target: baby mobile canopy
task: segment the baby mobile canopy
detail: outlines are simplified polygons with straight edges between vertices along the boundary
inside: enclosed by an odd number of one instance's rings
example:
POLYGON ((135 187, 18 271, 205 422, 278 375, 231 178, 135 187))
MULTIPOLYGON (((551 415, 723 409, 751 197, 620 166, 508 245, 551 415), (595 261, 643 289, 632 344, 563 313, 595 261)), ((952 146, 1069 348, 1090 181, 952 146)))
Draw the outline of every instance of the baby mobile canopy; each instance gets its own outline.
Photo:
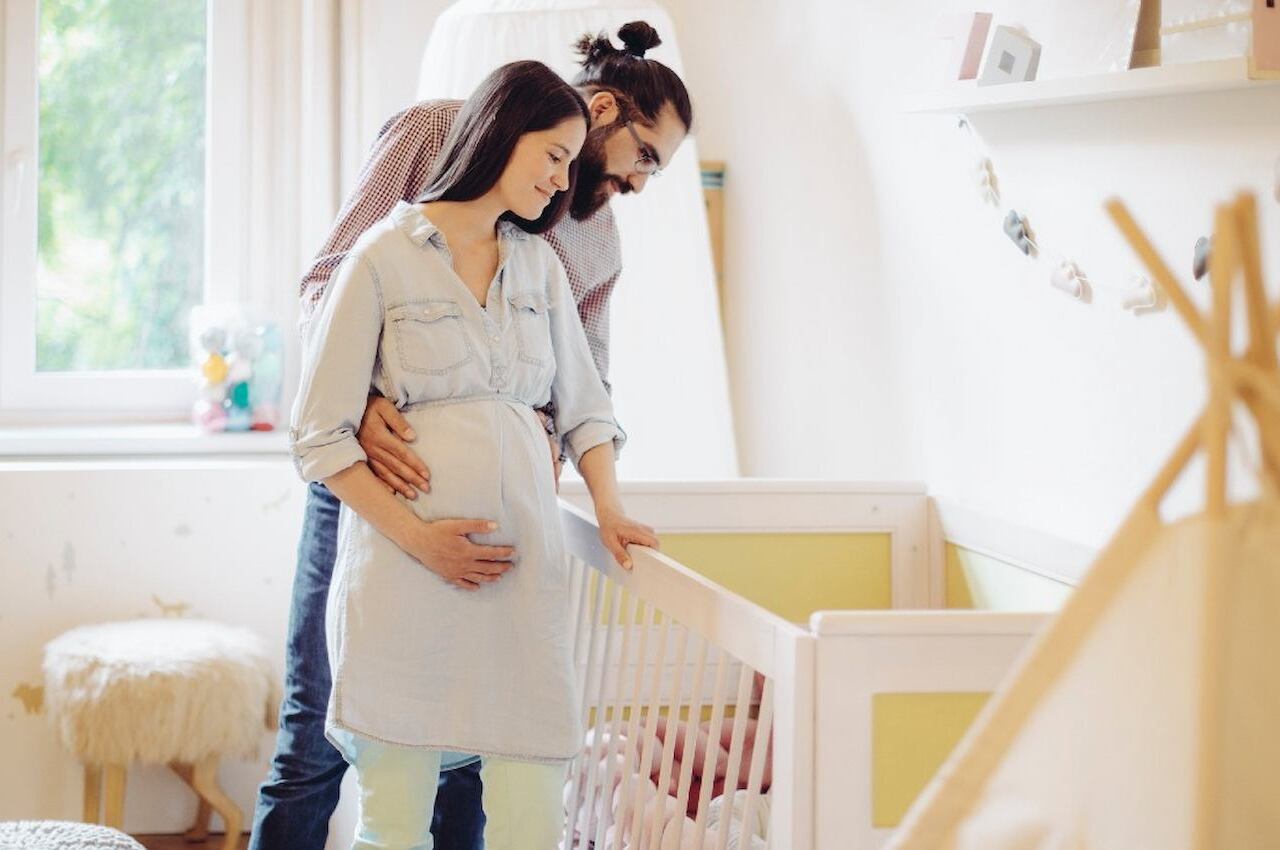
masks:
POLYGON ((1267 303, 1262 279, 1254 199, 1245 195, 1217 209, 1210 267, 1213 307, 1208 317, 1199 312, 1119 200, 1108 203, 1110 214, 1207 354, 1209 383, 1207 406, 1076 591, 914 806, 889 846, 893 850, 1221 850, 1280 847, 1280 809, 1274 797, 1280 782, 1280 671, 1275 664, 1280 632, 1280 382, 1276 348, 1280 309, 1267 303), (1248 456, 1256 456, 1259 497, 1233 503, 1227 495, 1228 437, 1233 431, 1233 408, 1247 413, 1248 456), (1201 514, 1167 525, 1158 513, 1163 497, 1200 453, 1205 461, 1206 507, 1201 514), (1232 309, 1238 298, 1246 305, 1247 346, 1239 353, 1232 348, 1232 309))
MULTIPOLYGON (((724 478, 738 475, 716 288, 695 142, 691 135, 657 179, 649 179, 641 199, 617 196, 611 203, 621 234, 624 270, 612 303, 610 375, 619 421, 634 434, 644 435, 630 443, 620 462, 620 474, 639 477, 724 478)), ((661 6, 648 0, 460 0, 447 7, 435 23, 421 62, 418 98, 466 98, 485 75, 503 63, 525 58, 543 61, 569 81, 579 70, 572 44, 583 33, 607 33, 615 39, 619 26, 640 19, 655 27, 663 43, 645 54, 684 76, 673 22, 661 6)))

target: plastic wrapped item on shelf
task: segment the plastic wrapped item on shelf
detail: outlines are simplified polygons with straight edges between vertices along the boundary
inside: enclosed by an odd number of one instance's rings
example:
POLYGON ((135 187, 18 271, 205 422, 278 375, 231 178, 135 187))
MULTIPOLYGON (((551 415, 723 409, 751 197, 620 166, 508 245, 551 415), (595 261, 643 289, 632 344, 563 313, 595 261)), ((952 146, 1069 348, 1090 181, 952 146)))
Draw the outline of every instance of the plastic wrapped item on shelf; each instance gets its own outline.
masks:
POLYGON ((934 19, 934 33, 944 45, 939 51, 935 67, 930 74, 930 82, 976 79, 993 17, 991 13, 970 11, 961 13, 942 13, 934 19))
POLYGON ((227 431, 272 431, 278 426, 283 374, 283 341, 276 323, 264 319, 252 309, 237 305, 205 305, 193 308, 190 324, 190 350, 199 383, 199 395, 192 409, 192 422, 208 433, 227 431))
POLYGON ((1166 65, 1215 60, 1247 56, 1251 54, 1253 0, 1161 0, 1161 64, 1166 65))

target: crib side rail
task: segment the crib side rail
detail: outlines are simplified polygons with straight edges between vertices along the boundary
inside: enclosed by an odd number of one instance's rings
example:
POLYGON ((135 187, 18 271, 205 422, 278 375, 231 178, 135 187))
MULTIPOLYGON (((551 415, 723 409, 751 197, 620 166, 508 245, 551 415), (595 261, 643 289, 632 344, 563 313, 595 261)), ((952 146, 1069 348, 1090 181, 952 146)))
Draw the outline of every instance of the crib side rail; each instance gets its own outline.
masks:
POLYGON ((639 548, 634 550, 632 571, 621 569, 603 546, 595 523, 582 509, 561 503, 562 523, 569 555, 579 558, 600 574, 732 654, 766 676, 774 675, 774 646, 780 634, 801 635, 804 629, 727 590, 660 552, 639 548))
POLYGON ((776 847, 809 848, 812 823, 813 638, 808 631, 732 593, 661 553, 633 547, 633 570, 621 570, 599 540, 597 524, 582 510, 563 503, 561 513, 574 586, 575 652, 582 692, 582 715, 588 731, 582 754, 570 768, 566 784, 565 848, 612 850, 668 847, 725 850, 734 832, 769 833, 776 847))

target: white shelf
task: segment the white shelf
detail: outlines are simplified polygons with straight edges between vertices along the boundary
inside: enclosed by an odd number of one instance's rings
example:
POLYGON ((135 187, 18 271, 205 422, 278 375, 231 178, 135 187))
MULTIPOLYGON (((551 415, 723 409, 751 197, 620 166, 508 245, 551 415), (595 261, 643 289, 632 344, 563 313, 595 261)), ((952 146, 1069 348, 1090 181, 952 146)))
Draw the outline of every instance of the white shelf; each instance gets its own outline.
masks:
POLYGON ((1075 78, 1039 80, 1022 83, 1011 83, 980 87, 973 80, 957 83, 945 89, 910 96, 905 111, 913 113, 971 113, 1032 108, 1056 105, 1231 90, 1275 85, 1280 79, 1251 79, 1248 57, 1137 69, 1075 78))
POLYGON ((150 425, 63 426, 42 428, 0 428, 0 461, 42 457, 123 456, 286 456, 289 451, 287 434, 283 431, 206 434, 191 424, 174 423, 150 425))

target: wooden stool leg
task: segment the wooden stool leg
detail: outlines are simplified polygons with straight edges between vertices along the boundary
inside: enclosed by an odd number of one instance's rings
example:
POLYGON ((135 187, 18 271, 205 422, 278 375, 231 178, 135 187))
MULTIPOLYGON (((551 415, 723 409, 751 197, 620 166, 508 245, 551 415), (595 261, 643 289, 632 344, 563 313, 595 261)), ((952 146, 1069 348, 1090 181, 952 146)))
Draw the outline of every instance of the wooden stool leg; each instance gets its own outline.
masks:
POLYGON ((105 806, 103 823, 107 826, 123 831, 124 800, 125 796, 126 768, 122 765, 106 765, 105 770, 105 806))
POLYGON ((98 825, 101 821, 102 777, 102 769, 100 765, 92 764, 84 764, 83 822, 98 825))
POLYGON ((192 825, 184 835, 186 842, 197 843, 207 840, 209 832, 209 825, 212 812, 212 808, 207 800, 201 796, 195 787, 193 779, 193 765, 174 762, 169 764, 170 769, 186 783, 197 796, 197 811, 192 825))
POLYGON ((192 784, 199 795, 206 800, 223 819, 225 830, 225 836, 222 850, 237 850, 243 823, 243 816, 239 808, 225 793, 217 783, 217 771, 218 761, 216 757, 210 757, 195 764, 192 775, 192 784))

